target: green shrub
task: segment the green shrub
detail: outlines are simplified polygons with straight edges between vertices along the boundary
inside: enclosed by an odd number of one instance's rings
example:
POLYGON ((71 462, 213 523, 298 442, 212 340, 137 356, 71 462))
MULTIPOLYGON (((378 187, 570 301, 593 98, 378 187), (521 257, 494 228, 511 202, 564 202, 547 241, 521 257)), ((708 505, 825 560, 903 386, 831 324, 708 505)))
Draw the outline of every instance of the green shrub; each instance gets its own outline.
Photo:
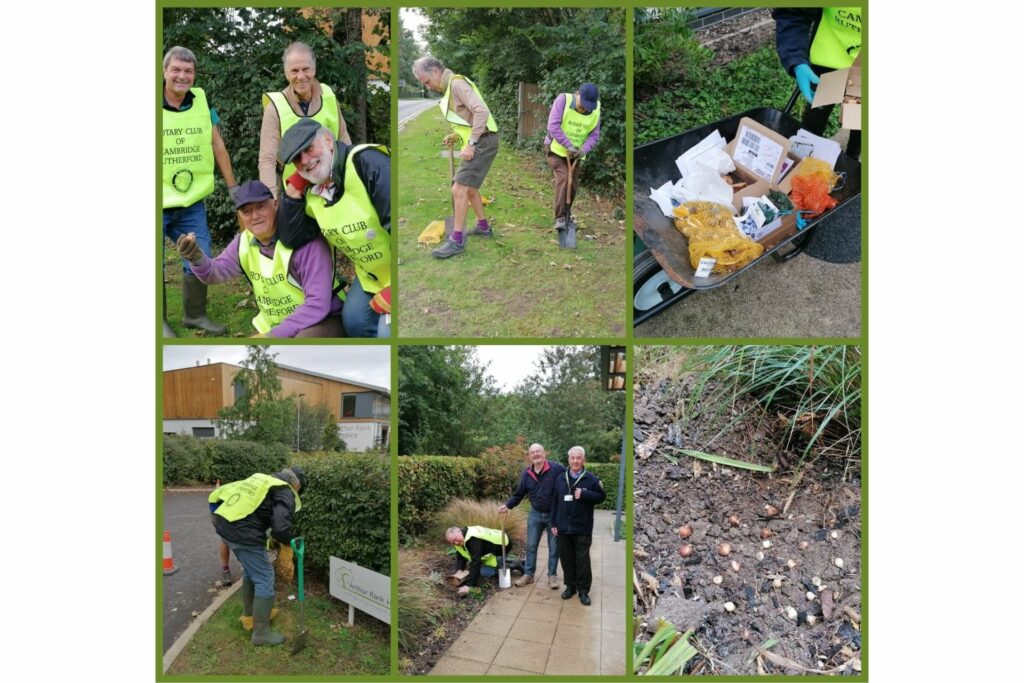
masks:
POLYGON ((400 540, 404 542, 425 531, 430 522, 430 514, 446 506, 451 499, 461 497, 474 498, 479 495, 477 484, 477 468, 480 459, 450 456, 400 456, 398 460, 399 500, 399 526, 400 540))
POLYGON ((266 444, 244 441, 230 441, 218 439, 199 439, 189 436, 166 435, 164 439, 163 470, 163 482, 165 486, 196 485, 212 485, 217 479, 224 483, 245 479, 257 472, 271 474, 283 468, 288 461, 289 450, 281 444, 266 444))
POLYGON ((524 437, 519 435, 514 443, 501 446, 494 446, 486 449, 479 459, 478 472, 478 494, 474 497, 495 498, 505 501, 516 488, 522 470, 527 464, 525 455, 528 448, 524 437))
POLYGON ((184 485, 194 485, 212 483, 211 470, 212 461, 207 445, 209 441, 189 436, 165 435, 163 443, 163 486, 184 485))
MULTIPOLYGON (((620 463, 599 463, 587 462, 586 469, 593 473, 601 480, 603 488, 606 494, 606 498, 604 502, 597 507, 597 509, 614 510, 616 506, 616 496, 617 496, 620 467, 620 463)), ((625 499, 622 506, 625 507, 625 499)))
POLYGON ((301 493, 302 509, 296 518, 297 532, 304 537, 306 545, 305 563, 309 570, 327 580, 331 555, 386 575, 390 575, 390 474, 389 459, 384 456, 349 453, 304 454, 291 462, 304 468, 308 478, 307 486, 301 493))
POLYGON ((689 25, 693 14, 687 9, 665 8, 654 10, 644 8, 634 10, 635 23, 634 36, 634 81, 639 89, 652 90, 679 83, 694 82, 702 75, 712 55, 712 51, 700 45, 689 25))

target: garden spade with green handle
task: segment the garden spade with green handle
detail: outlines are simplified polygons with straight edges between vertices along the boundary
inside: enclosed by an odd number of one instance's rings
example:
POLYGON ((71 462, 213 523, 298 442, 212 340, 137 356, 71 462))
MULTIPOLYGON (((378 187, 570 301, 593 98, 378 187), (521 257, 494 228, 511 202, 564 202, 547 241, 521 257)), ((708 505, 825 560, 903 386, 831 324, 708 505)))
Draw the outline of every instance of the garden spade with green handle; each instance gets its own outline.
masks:
POLYGON ((291 546, 298 560, 298 587, 297 598, 299 605, 299 634, 292 642, 291 654, 294 655, 299 652, 306 646, 308 631, 304 626, 304 540, 301 536, 291 539, 291 546))

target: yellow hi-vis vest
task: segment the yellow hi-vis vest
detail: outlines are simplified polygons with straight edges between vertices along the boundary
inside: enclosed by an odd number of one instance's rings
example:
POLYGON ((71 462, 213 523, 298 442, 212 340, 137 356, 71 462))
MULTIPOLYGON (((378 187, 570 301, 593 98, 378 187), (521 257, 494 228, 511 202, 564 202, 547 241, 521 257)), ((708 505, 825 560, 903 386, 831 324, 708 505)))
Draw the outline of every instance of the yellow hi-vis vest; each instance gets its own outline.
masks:
POLYGON ((364 184, 357 174, 354 163, 355 155, 366 149, 376 149, 389 155, 388 147, 382 145, 364 144, 354 146, 349 152, 345 163, 343 195, 335 204, 328 207, 324 198, 311 192, 306 192, 306 213, 316 219, 322 233, 330 245, 340 250, 353 262, 357 276, 364 291, 372 295, 389 286, 391 277, 390 234, 384 230, 364 184))
MULTIPOLYGON (((450 106, 451 90, 451 81, 457 79, 463 79, 470 85, 474 93, 483 101, 483 97, 474 82, 462 75, 453 75, 439 104, 440 108, 446 119, 452 126, 453 131, 459 135, 463 148, 468 144, 472 130, 472 124, 466 121, 456 113, 454 107, 450 106)), ((498 129, 495 121, 488 108, 488 117, 486 127, 489 132, 496 133, 498 129)))
MULTIPOLYGON (((574 95, 570 93, 565 93, 565 106, 561 126, 562 130, 577 149, 581 149, 584 142, 597 125, 600 118, 600 100, 591 114, 581 114, 572 105, 574 95)), ((564 158, 567 154, 567 149, 556 140, 552 138, 550 148, 553 153, 564 158)))
MULTIPOLYGON (((229 483, 223 485, 216 489, 209 495, 208 502, 213 503, 221 502, 215 513, 230 522, 235 522, 253 513, 260 505, 271 488, 290 485, 286 482, 269 475, 257 473, 244 480, 229 483)), ((295 498, 295 513, 301 509, 301 503, 298 493, 293 491, 295 498)))
MULTIPOLYGON (((264 94, 262 100, 264 109, 272 102, 278 113, 280 124, 280 133, 282 140, 285 132, 303 118, 312 118, 331 130, 335 138, 340 136, 337 98, 331 89, 325 84, 321 84, 321 106, 318 112, 310 114, 306 117, 296 114, 282 92, 272 92, 264 94)), ((295 172, 295 165, 290 163, 284 166, 282 178, 286 180, 295 172)))
POLYGON ((212 145, 213 125, 210 111, 204 91, 199 88, 190 88, 194 98, 190 108, 184 112, 163 110, 162 129, 162 158, 163 176, 162 205, 164 209, 190 206, 210 195, 214 189, 214 158, 212 145))
POLYGON ((837 69, 850 67, 858 56, 861 46, 862 12, 860 7, 843 7, 835 8, 827 7, 822 10, 822 17, 818 25, 810 50, 810 59, 812 64, 837 69))
MULTIPOLYGON (((508 537, 506 533, 504 536, 505 543, 502 543, 502 531, 479 526, 469 526, 465 535, 463 543, 464 544, 453 546, 458 553, 468 561, 471 561, 471 556, 465 545, 471 538, 479 538, 483 540, 500 546, 508 544, 508 537)), ((489 567, 496 568, 498 563, 496 556, 492 553, 488 553, 481 557, 482 564, 489 567)))

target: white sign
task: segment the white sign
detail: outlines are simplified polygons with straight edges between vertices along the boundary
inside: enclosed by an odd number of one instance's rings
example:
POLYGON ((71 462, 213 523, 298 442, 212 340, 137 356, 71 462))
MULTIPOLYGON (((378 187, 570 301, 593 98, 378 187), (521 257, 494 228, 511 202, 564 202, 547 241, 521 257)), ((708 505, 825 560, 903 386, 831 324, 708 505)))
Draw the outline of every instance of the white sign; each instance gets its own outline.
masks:
POLYGON ((391 624, 391 608, 390 604, 391 588, 391 578, 349 562, 330 556, 330 576, 329 591, 331 595, 386 623, 391 624))

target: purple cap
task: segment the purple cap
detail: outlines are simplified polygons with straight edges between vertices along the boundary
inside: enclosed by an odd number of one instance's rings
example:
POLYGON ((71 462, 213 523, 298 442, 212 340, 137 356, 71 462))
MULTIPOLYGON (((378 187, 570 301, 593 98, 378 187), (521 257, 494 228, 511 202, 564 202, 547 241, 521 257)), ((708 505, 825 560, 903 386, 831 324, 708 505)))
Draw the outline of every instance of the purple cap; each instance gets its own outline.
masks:
POLYGON ((589 111, 596 109, 599 97, 598 93, 598 89, 596 85, 592 83, 584 83, 579 87, 580 102, 583 106, 583 107, 589 111))
POLYGON ((235 195, 234 201, 236 209, 240 209, 244 205, 256 202, 261 202, 269 199, 273 199, 273 194, 261 181, 253 180, 241 184, 238 191, 235 195))

